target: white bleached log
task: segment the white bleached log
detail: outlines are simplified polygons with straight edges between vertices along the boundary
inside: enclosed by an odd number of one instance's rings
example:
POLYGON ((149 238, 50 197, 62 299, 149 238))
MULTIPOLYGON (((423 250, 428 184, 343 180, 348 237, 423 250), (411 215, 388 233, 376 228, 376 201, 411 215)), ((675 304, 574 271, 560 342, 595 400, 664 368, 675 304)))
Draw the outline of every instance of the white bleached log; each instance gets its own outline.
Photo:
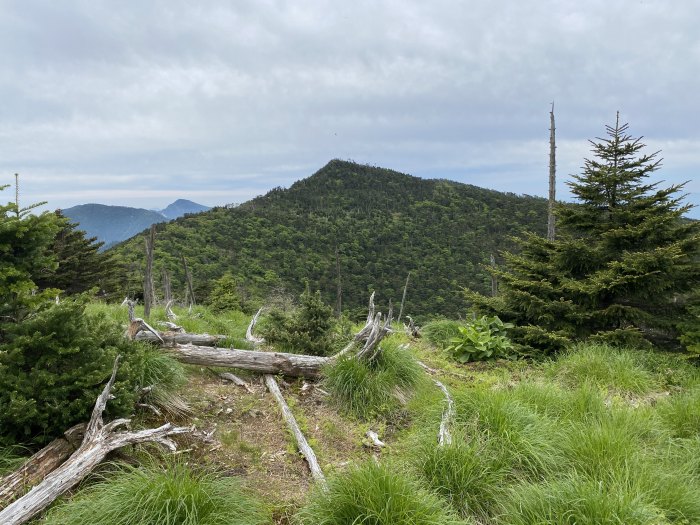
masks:
POLYGON ((294 437, 297 443, 297 447, 306 460, 311 472, 313 478, 326 489, 326 482, 325 477, 319 465, 313 450, 309 445, 299 427, 293 414, 284 399, 275 379, 272 375, 266 374, 264 378, 266 386, 277 402, 282 412, 283 417, 294 437))
MULTIPOLYGON (((452 442, 452 437, 449 428, 455 416, 454 401, 445 385, 437 379, 433 379, 433 381, 443 393, 446 399, 446 406, 442 416, 438 436, 438 442, 439 446, 450 445, 452 442)), ((429 367, 420 361, 417 363, 431 375, 437 372, 436 370, 429 367)))

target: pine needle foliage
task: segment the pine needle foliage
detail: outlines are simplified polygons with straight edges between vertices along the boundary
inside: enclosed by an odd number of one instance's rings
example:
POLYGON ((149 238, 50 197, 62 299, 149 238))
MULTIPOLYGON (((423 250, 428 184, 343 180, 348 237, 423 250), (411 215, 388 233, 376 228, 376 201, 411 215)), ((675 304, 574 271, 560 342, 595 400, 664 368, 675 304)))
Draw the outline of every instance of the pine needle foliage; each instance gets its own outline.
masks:
POLYGON ((517 325, 512 337, 532 350, 550 352, 564 349, 570 339, 582 340, 588 338, 617 345, 677 344, 680 326, 689 316, 683 297, 700 284, 700 267, 697 263, 700 244, 700 223, 682 219, 691 206, 683 203, 682 184, 659 188, 659 182, 651 183, 646 180, 661 167, 657 152, 645 155, 642 139, 629 136, 627 124, 620 124, 619 115, 614 126, 606 126, 607 137, 591 141, 593 158, 585 160, 583 172, 568 183, 578 203, 558 208, 558 238, 552 242, 536 234, 528 234, 518 239, 519 253, 502 253, 505 265, 491 269, 501 284, 500 295, 494 298, 467 291, 468 297, 478 309, 517 325))
POLYGON ((124 338, 122 329, 101 315, 87 315, 85 311, 86 297, 80 297, 37 311, 22 322, 6 325, 3 348, 0 357, 0 444, 44 444, 75 424, 88 420, 95 402, 111 372, 117 353, 123 356, 114 390, 115 399, 111 401, 107 409, 110 416, 130 414, 137 396, 138 378, 141 374, 143 347, 124 338))

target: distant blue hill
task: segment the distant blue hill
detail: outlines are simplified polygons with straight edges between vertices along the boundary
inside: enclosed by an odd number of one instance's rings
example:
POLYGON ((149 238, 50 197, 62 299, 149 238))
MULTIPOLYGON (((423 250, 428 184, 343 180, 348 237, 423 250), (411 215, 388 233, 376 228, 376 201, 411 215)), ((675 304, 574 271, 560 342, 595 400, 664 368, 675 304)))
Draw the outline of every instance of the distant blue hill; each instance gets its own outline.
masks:
POLYGON ((170 204, 164 209, 159 212, 169 220, 171 220, 183 216, 186 214, 197 213, 209 210, 209 207, 184 199, 179 199, 170 204))
POLYGON ((79 224, 79 228, 85 231, 89 237, 95 237, 105 243, 105 249, 112 245, 127 239, 150 227, 152 224, 164 222, 192 213, 197 213, 209 210, 210 208, 185 199, 178 199, 162 210, 157 211, 121 206, 114 206, 99 204, 85 204, 63 209, 62 213, 72 221, 79 224))

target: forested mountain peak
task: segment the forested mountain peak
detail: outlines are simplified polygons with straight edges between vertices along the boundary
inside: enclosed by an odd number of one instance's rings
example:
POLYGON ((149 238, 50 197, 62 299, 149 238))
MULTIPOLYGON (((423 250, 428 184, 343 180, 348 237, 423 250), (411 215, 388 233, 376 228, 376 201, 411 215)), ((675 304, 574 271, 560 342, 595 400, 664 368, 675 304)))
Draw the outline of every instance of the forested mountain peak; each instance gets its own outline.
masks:
MULTIPOLYGON (((441 179, 423 179, 386 169, 335 159, 310 176, 295 183, 289 189, 277 188, 235 208, 219 208, 158 226, 156 245, 156 272, 166 267, 175 287, 185 288, 180 254, 185 256, 192 270, 198 299, 207 300, 218 278, 230 272, 238 284, 238 295, 243 306, 262 304, 273 290, 283 289, 297 296, 307 279, 312 289, 320 289, 326 301, 344 310, 362 311, 369 291, 376 290, 383 301, 399 302, 408 271, 411 275, 406 309, 410 315, 442 314, 456 316, 465 313, 466 304, 460 291, 464 285, 486 291, 491 285, 484 267, 491 255, 509 246, 509 237, 524 229, 543 232, 546 225, 546 203, 544 199, 507 194, 441 179), (338 300, 339 281, 341 291, 340 306, 338 300)), ((130 263, 132 294, 140 289, 143 260, 143 240, 132 239, 115 250, 130 263)))

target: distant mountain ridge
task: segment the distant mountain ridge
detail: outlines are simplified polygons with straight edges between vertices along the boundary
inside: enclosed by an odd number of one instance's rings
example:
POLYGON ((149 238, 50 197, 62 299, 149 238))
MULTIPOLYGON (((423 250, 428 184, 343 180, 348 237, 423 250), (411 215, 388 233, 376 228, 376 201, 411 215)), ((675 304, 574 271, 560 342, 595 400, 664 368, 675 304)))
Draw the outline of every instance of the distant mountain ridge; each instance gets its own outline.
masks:
POLYGON ((160 210, 159 213, 170 220, 192 213, 198 213, 209 210, 210 208, 186 199, 179 199, 168 205, 165 209, 160 210))
MULTIPOLYGON (((267 303, 280 289, 297 296, 308 282, 311 289, 320 289, 326 302, 337 305, 340 288, 342 311, 363 315, 370 290, 376 290, 378 303, 384 313, 391 298, 397 311, 406 277, 410 273, 405 313, 414 316, 444 315, 454 317, 467 314, 467 302, 460 290, 464 286, 487 293, 492 285, 486 269, 491 255, 513 246, 510 236, 527 229, 544 235, 546 224, 546 199, 494 191, 443 179, 423 179, 387 169, 338 160, 333 160, 310 177, 300 180, 287 189, 278 188, 234 208, 220 207, 157 226, 154 274, 167 270, 175 297, 184 298, 185 281, 182 258, 187 260, 194 282, 196 301, 205 303, 218 279, 229 272, 237 284, 231 296, 236 296, 244 308, 253 309, 267 303)), ((112 249, 130 271, 124 278, 125 293, 136 295, 142 291, 143 238, 138 236, 112 249)))
POLYGON ((63 209, 62 213, 72 221, 79 224, 79 228, 85 231, 89 237, 96 237, 100 241, 105 243, 105 248, 130 238, 154 224, 165 222, 192 213, 197 213, 209 210, 210 208, 185 199, 178 199, 162 210, 157 211, 138 208, 90 203, 63 209))

